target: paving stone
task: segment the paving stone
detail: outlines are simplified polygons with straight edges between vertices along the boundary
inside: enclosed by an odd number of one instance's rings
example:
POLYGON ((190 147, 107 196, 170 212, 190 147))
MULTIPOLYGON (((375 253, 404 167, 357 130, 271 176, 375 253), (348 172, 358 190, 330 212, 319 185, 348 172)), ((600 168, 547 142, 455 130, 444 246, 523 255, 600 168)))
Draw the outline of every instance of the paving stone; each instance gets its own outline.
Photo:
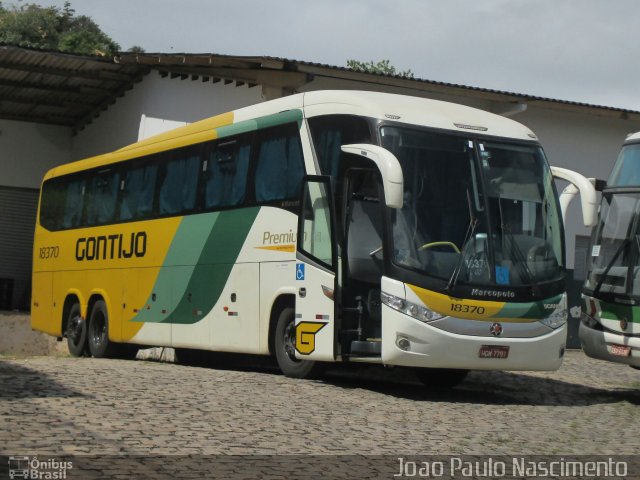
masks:
POLYGON ((321 382, 289 379, 266 367, 238 370, 184 366, 165 362, 53 357, 38 357, 18 359, 0 358, 0 455, 80 454, 175 455, 231 455, 316 454, 320 455, 531 454, 634 454, 640 451, 640 373, 628 367, 589 359, 580 352, 569 352, 561 369, 556 372, 472 372, 460 387, 446 392, 429 390, 418 383, 410 372, 402 369, 365 368, 355 369, 332 368, 321 382))

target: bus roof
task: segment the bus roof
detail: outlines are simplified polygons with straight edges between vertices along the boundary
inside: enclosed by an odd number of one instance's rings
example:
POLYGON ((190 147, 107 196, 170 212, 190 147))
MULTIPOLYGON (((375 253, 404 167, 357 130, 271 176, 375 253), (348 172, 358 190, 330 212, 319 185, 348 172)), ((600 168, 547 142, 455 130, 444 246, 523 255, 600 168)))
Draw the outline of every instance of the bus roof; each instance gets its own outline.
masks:
POLYGON ((455 131, 469 132, 474 131, 480 134, 532 141, 538 139, 530 129, 519 123, 505 117, 468 106, 442 101, 396 94, 362 91, 315 91, 304 94, 305 115, 309 116, 309 110, 316 110, 314 114, 347 113, 383 119, 392 119, 404 123, 455 131))
POLYGON ((505 117, 467 106, 441 101, 388 93, 348 90, 328 90, 301 93, 249 106, 189 124, 134 143, 113 152, 62 165, 47 172, 44 179, 155 153, 174 148, 198 143, 239 132, 257 128, 256 119, 278 115, 287 111, 296 110, 308 117, 331 114, 350 114, 396 121, 416 125, 454 131, 531 141, 538 139, 531 130, 519 123, 505 117))

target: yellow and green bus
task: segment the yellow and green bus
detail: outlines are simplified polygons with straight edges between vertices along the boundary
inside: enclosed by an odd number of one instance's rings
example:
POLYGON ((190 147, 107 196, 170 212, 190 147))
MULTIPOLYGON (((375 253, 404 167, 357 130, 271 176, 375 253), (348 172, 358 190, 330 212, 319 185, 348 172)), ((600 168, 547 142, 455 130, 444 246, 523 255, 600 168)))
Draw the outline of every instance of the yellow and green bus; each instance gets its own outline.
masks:
POLYGON ((56 167, 47 173, 42 185, 34 248, 32 328, 66 339, 71 354, 101 357, 130 355, 142 346, 173 346, 179 355, 198 350, 274 355, 285 374, 297 377, 316 375, 324 362, 365 362, 413 367, 427 383, 456 384, 469 369, 542 370, 558 369, 564 353, 566 333, 565 261, 562 216, 551 170, 534 133, 515 121, 465 106, 392 94, 351 91, 320 91, 294 95, 230 112, 167 132, 107 154, 56 167))

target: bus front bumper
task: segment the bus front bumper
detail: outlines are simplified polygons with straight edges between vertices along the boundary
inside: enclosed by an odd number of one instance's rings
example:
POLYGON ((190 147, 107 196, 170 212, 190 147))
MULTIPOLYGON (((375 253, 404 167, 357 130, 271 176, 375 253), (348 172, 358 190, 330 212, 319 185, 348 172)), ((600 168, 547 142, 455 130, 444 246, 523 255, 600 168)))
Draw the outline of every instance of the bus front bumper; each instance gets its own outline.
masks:
POLYGON ((556 370, 561 366, 566 344, 566 324, 546 334, 535 337, 521 338, 503 338, 456 334, 435 327, 383 306, 383 331, 382 360, 383 364, 412 367, 465 369, 474 370, 551 371, 556 370))
POLYGON ((597 359, 630 365, 635 367, 640 368, 640 337, 631 337, 620 334, 598 330, 590 327, 581 321, 579 328, 579 336, 583 350, 587 356, 597 359), (629 347, 629 354, 626 356, 617 355, 612 353, 614 346, 624 346, 629 347))

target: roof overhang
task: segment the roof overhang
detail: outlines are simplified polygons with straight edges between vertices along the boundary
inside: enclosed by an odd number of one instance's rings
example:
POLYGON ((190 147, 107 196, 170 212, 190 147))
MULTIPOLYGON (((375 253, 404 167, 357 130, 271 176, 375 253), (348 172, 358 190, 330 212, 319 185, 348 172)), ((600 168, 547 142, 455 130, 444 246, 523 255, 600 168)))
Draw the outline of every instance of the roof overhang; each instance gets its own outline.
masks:
POLYGON ((295 93, 317 78, 321 78, 352 82, 362 89, 373 88, 381 91, 387 88, 403 89, 408 93, 427 97, 435 94, 487 100, 494 112, 509 115, 525 110, 529 106, 537 105, 545 108, 640 121, 640 112, 631 110, 579 103, 494 90, 406 77, 358 72, 347 68, 280 58, 219 55, 211 54, 122 53, 115 57, 89 57, 0 45, 0 118, 21 121, 68 126, 76 132, 82 129, 151 71, 156 69, 163 77, 197 80, 208 82, 276 88, 282 94, 295 93))
POLYGON ((80 56, 0 45, 0 118, 21 121, 67 126, 77 130, 82 128, 128 90, 148 72, 149 68, 142 65, 121 65, 114 63, 112 58, 80 56))

